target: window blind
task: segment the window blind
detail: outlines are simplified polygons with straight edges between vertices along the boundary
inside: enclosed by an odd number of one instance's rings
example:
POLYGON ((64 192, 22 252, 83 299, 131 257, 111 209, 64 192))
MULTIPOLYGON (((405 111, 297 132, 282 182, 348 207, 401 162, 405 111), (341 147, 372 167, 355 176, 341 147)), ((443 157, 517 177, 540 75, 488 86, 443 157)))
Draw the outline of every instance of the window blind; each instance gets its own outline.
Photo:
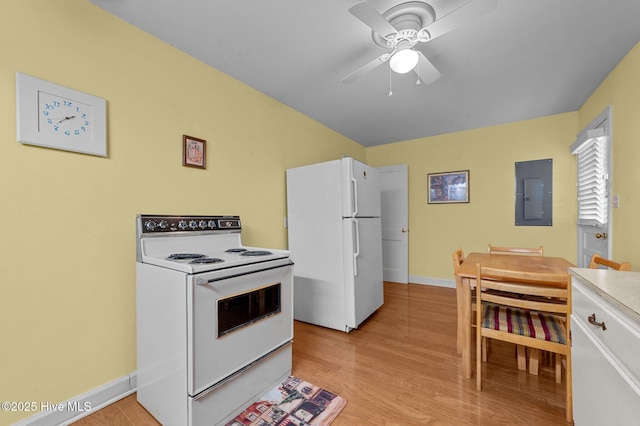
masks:
POLYGON ((608 222, 608 173, 607 162, 608 140, 601 128, 598 132, 591 131, 587 133, 587 139, 574 143, 571 148, 571 152, 577 155, 578 167, 577 191, 578 195, 578 225, 606 226, 608 222))

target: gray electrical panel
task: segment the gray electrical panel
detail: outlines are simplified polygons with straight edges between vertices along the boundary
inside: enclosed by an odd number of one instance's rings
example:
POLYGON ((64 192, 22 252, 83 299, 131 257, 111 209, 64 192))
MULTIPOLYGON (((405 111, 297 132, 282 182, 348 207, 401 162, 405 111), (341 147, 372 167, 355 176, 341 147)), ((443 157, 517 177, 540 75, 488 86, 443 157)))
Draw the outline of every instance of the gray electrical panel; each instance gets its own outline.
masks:
POLYGON ((516 189, 515 194, 515 226, 552 226, 552 159, 539 160, 520 162, 515 162, 516 189))

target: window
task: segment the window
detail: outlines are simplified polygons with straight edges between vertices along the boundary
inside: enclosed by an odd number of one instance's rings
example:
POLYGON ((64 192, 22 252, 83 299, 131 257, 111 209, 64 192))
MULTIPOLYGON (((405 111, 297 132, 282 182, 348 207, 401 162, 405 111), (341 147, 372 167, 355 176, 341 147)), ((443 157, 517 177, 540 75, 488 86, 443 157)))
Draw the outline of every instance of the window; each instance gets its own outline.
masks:
POLYGON ((578 140, 571 146, 571 153, 577 155, 578 179, 577 183, 578 203, 578 225, 606 226, 608 222, 608 185, 607 160, 608 140, 602 128, 596 128, 586 132, 586 137, 578 140))

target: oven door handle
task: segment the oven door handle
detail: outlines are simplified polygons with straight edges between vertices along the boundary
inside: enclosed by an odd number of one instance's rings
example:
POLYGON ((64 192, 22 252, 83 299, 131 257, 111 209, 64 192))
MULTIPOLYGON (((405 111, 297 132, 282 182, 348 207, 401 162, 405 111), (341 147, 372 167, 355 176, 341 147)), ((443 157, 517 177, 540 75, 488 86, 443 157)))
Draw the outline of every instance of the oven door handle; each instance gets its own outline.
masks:
POLYGON ((257 273, 281 268, 289 267, 294 264, 291 260, 287 264, 267 267, 260 269, 243 272, 214 278, 208 279, 201 277, 196 277, 195 284, 200 285, 207 285, 215 282, 222 281, 242 276, 249 275, 257 273))

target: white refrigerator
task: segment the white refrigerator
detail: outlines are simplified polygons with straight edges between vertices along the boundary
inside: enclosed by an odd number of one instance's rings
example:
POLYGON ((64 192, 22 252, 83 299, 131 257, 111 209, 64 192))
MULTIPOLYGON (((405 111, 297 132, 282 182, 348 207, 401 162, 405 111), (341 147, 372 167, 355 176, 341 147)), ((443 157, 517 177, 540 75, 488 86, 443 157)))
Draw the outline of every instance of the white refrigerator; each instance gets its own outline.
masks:
POLYGON ((377 170, 352 158, 344 158, 337 160, 295 168, 287 170, 288 243, 294 265, 294 319, 347 332, 357 327, 383 304, 383 281, 380 188, 377 170))

